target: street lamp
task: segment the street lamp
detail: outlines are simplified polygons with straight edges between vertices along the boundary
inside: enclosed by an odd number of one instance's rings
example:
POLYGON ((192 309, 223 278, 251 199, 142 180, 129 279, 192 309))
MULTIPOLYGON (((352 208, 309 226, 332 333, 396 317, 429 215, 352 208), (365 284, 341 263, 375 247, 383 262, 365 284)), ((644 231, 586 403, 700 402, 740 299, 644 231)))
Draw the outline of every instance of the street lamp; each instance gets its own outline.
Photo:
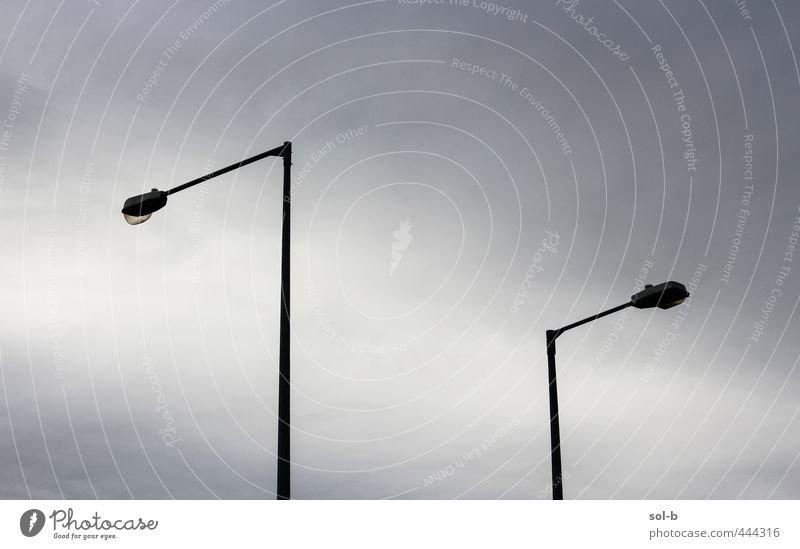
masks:
POLYGON ((556 368, 555 358, 556 352, 556 339, 564 332, 631 306, 642 309, 656 307, 663 309, 668 309, 682 303, 689 295, 684 285, 673 281, 669 281, 655 286, 646 284, 642 291, 632 295, 630 301, 626 303, 563 327, 557 330, 546 330, 546 337, 548 364, 551 447, 552 485, 554 500, 563 500, 563 482, 561 464, 559 418, 557 397, 556 368))
POLYGON ((281 272, 281 304, 279 363, 278 416, 277 473, 277 500, 290 499, 290 350, 289 346, 290 314, 290 228, 291 178, 290 174, 292 145, 288 140, 283 145, 241 161, 188 182, 167 191, 161 191, 154 189, 150 192, 127 199, 122 210, 125 220, 132 225, 138 225, 148 220, 153 213, 166 205, 168 196, 267 157, 282 157, 284 170, 283 177, 283 210, 281 272))

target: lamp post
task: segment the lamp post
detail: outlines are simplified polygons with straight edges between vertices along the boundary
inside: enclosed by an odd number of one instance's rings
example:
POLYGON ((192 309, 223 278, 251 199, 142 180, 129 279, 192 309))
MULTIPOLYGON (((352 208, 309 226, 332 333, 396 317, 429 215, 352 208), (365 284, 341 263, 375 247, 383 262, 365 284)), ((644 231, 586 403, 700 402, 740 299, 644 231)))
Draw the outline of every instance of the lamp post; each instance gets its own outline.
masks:
POLYGON ((281 304, 279 359, 277 472, 277 500, 290 499, 290 305, 290 249, 291 177, 290 173, 292 149, 292 143, 287 141, 281 146, 251 157, 178 186, 166 191, 154 189, 150 192, 126 199, 122 211, 126 221, 132 225, 138 225, 148 220, 153 213, 166 205, 168 196, 267 157, 282 157, 284 170, 283 175, 283 207, 281 273, 281 304))
POLYGON ((667 309, 680 304, 690 295, 683 284, 674 281, 670 281, 655 286, 651 285, 646 285, 643 290, 631 296, 631 301, 555 330, 546 330, 546 339, 548 363, 551 450, 552 484, 553 500, 563 500, 563 483, 561 462, 560 436, 556 376, 556 339, 564 332, 631 306, 642 309, 656 307, 667 309))

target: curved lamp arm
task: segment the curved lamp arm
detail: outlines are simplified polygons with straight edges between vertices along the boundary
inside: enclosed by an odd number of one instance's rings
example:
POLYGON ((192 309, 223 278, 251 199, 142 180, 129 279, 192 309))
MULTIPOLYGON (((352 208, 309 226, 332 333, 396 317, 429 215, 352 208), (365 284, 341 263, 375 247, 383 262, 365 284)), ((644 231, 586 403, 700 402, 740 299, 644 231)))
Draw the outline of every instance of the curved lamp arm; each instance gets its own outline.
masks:
POLYGON ((291 142, 286 142, 281 146, 243 160, 239 162, 220 169, 208 174, 185 183, 166 191, 166 195, 170 195, 221 175, 267 157, 274 156, 284 156, 291 153, 291 142))
POLYGON ((185 183, 166 191, 154 189, 150 192, 132 197, 126 200, 123 206, 122 212, 127 222, 132 225, 137 225, 149 219, 152 214, 166 205, 168 196, 219 176, 244 166, 270 156, 280 156, 284 158, 284 164, 291 164, 291 142, 284 142, 283 145, 243 160, 185 183))
POLYGON ((548 349, 553 341, 564 332, 587 323, 616 312, 635 304, 632 300, 628 302, 623 304, 586 318, 563 327, 556 330, 547 330, 548 349))
POLYGON ((667 309, 682 303, 689 295, 684 285, 673 281, 669 281, 655 286, 647 284, 639 293, 633 294, 628 302, 584 319, 565 326, 557 330, 546 330, 546 337, 548 364, 551 447, 552 487, 554 500, 563 500, 563 483, 561 463, 560 433, 556 376, 556 339, 564 332, 631 306, 644 309, 656 307, 667 309))

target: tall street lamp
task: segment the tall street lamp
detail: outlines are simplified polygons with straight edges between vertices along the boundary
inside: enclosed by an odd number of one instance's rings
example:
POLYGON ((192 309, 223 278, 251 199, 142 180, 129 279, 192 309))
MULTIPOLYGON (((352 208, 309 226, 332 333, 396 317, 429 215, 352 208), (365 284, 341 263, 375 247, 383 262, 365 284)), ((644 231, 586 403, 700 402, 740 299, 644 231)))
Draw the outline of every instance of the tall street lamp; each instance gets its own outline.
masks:
POLYGON ((554 500, 563 500, 563 483, 561 462, 560 436, 556 376, 556 339, 564 332, 631 306, 642 309, 657 307, 664 309, 668 309, 682 303, 690 295, 684 285, 673 281, 669 281, 655 286, 651 285, 646 285, 643 290, 632 296, 629 302, 623 304, 566 326, 556 330, 546 330, 546 337, 548 364, 551 447, 552 487, 554 500))
POLYGON ((267 157, 282 157, 284 170, 283 177, 283 210, 281 272, 281 304, 279 362, 277 472, 277 500, 290 499, 290 348, 289 344, 290 326, 290 232, 291 178, 290 173, 292 149, 292 143, 287 141, 283 145, 246 159, 173 188, 167 191, 161 191, 154 189, 150 192, 127 199, 122 210, 125 220, 132 225, 138 225, 148 220, 153 213, 166 205, 168 196, 267 157))

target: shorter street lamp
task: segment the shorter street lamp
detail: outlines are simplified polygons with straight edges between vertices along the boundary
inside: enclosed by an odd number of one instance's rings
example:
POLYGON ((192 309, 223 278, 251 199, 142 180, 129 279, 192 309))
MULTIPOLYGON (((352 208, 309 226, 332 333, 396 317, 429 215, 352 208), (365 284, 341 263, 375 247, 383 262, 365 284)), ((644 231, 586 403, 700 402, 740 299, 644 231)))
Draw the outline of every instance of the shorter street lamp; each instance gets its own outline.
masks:
POLYGON ((667 309, 681 304, 689 295, 684 285, 673 281, 669 281, 655 286, 646 284, 642 291, 632 295, 630 301, 626 303, 563 327, 557 330, 546 330, 546 338, 548 361, 551 450, 552 482, 553 500, 563 500, 563 482, 561 464, 559 418, 557 395, 556 372, 556 339, 564 332, 631 306, 642 309, 657 307, 667 309))
POLYGON ((281 304, 279 358, 277 469, 277 500, 290 500, 290 348, 289 333, 290 311, 290 273, 291 183, 292 145, 290 141, 282 145, 185 183, 166 191, 154 189, 150 192, 127 199, 124 203, 122 212, 126 221, 132 225, 138 225, 148 220, 153 213, 163 208, 167 203, 168 196, 267 157, 281 157, 283 161, 282 247, 281 264, 281 304))

